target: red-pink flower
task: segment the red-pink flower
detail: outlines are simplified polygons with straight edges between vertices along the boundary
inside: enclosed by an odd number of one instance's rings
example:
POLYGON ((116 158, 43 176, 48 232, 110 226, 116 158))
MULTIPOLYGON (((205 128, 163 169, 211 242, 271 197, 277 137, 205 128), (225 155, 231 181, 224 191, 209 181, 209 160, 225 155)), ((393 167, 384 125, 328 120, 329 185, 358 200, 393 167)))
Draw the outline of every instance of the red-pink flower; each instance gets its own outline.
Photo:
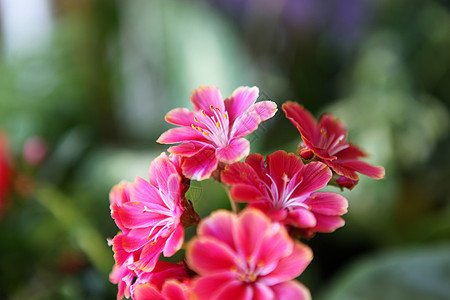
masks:
POLYGON ((187 293, 188 289, 188 278, 185 265, 180 263, 171 263, 163 261, 158 261, 151 272, 146 272, 129 268, 131 261, 121 266, 115 265, 110 275, 110 282, 118 284, 119 289, 117 297, 118 300, 123 298, 123 297, 135 299, 160 299, 161 296, 168 296, 168 299, 178 299, 169 297, 173 295, 179 295, 181 290, 182 293, 187 293), (148 294, 156 298, 146 298, 142 296, 148 294))
POLYGON ((10 159, 11 159, 8 145, 6 136, 0 130, 0 216, 4 209, 7 204, 7 199, 12 186, 13 168, 10 159))
POLYGON ((209 177, 217 167, 219 162, 232 163, 241 159, 249 153, 250 145, 249 141, 243 138, 255 130, 261 122, 271 118, 277 111, 276 104, 271 101, 263 101, 256 103, 259 91, 257 87, 240 87, 235 90, 230 98, 224 100, 219 90, 213 86, 202 86, 194 91, 191 96, 191 101, 194 105, 193 111, 183 108, 177 108, 170 111, 165 118, 168 123, 181 126, 165 131, 156 142, 167 144, 182 143, 168 148, 169 152, 183 156, 182 166, 183 174, 192 179, 201 180, 209 177))
POLYGON ((133 300, 186 300, 190 299, 190 294, 189 287, 185 284, 175 280, 166 280, 160 290, 151 283, 139 284, 134 287, 133 300))
POLYGON ((181 217, 187 204, 181 192, 183 188, 180 173, 174 163, 163 153, 150 164, 149 182, 138 176, 133 184, 123 183, 113 188, 110 195, 111 203, 111 214, 121 231, 112 241, 116 262, 119 266, 129 258, 131 252, 134 257, 133 267, 146 271, 152 270, 162 252, 166 256, 170 256, 180 249, 184 239, 184 229, 181 223, 181 217))
POLYGON ((310 236, 315 232, 331 232, 344 225, 344 221, 341 217, 347 210, 348 203, 344 197, 338 194, 329 192, 315 192, 326 186, 332 175, 330 169, 324 164, 320 162, 311 162, 304 165, 301 158, 292 153, 288 154, 284 151, 279 150, 267 156, 265 164, 263 155, 257 154, 250 154, 244 162, 237 162, 226 167, 222 174, 222 181, 231 185, 231 196, 235 201, 248 202, 250 207, 255 207, 263 211, 274 220, 303 230, 304 235, 310 236))
MULTIPOLYGON (((354 145, 346 141, 347 137, 347 132, 343 123, 336 119, 330 114, 324 114, 317 123, 314 117, 298 103, 288 101, 281 106, 286 115, 300 132, 304 145, 300 150, 300 154, 307 159, 311 158, 315 155, 316 160, 324 162, 335 172, 354 181, 358 181, 359 178, 356 172, 363 174, 375 179, 380 179, 385 177, 385 168, 378 166, 373 166, 358 159, 367 156, 364 152, 354 145)), ((346 181, 343 187, 352 187, 355 186, 346 181)))
POLYGON ((192 293, 199 299, 240 299, 311 299, 308 289, 293 279, 300 275, 312 259, 312 252, 309 247, 297 241, 292 240, 283 226, 278 223, 273 223, 260 211, 253 209, 245 209, 239 216, 224 210, 214 212, 211 216, 201 222, 197 230, 198 234, 188 245, 186 254, 189 267, 197 272, 199 277, 193 279, 192 293))

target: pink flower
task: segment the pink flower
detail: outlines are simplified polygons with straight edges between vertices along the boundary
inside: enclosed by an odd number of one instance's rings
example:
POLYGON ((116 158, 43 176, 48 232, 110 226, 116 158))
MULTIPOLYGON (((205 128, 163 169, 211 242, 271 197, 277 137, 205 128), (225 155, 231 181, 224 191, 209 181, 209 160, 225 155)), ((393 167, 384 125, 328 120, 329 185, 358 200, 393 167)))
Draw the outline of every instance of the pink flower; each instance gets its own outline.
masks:
POLYGON ((315 232, 331 232, 344 225, 344 221, 341 217, 347 210, 348 203, 344 197, 335 193, 316 191, 326 186, 332 175, 330 169, 324 164, 320 162, 311 162, 304 165, 301 158, 292 153, 288 154, 281 150, 267 156, 265 165, 263 156, 259 154, 250 154, 244 162, 237 162, 227 166, 222 175, 222 181, 231 185, 231 196, 235 201, 248 202, 250 207, 259 208, 274 220, 295 227, 304 229, 304 235, 310 236, 315 232))
POLYGON ((224 100, 219 90, 213 86, 202 86, 194 91, 191 96, 191 101, 194 105, 193 111, 183 108, 177 108, 170 111, 165 117, 166 121, 179 127, 168 130, 161 135, 157 142, 164 144, 182 143, 168 148, 169 152, 183 156, 182 169, 184 174, 191 179, 200 180, 208 178, 217 167, 219 162, 232 163, 241 159, 249 153, 250 143, 242 137, 256 130, 260 123, 272 117, 277 111, 276 104, 271 101, 262 101, 255 104, 259 91, 257 87, 240 87, 235 90, 230 98, 224 100))
MULTIPOLYGON (((315 159, 325 163, 336 173, 356 182, 359 178, 356 172, 363 174, 375 179, 380 179, 385 177, 385 169, 382 167, 375 167, 358 159, 367 156, 364 152, 354 145, 346 141, 347 136, 347 132, 343 123, 335 119, 332 115, 328 114, 323 115, 318 124, 310 113, 297 103, 288 101, 281 106, 286 115, 300 132, 304 145, 300 150, 300 155, 306 159, 311 159, 315 154, 315 159)), ((346 181, 343 187, 355 186, 346 181)))
POLYGON ((181 218, 188 203, 181 192, 183 188, 182 179, 176 167, 166 154, 164 152, 150 164, 149 182, 138 176, 133 184, 123 183, 113 188, 110 195, 111 203, 111 214, 121 231, 112 241, 116 262, 119 266, 129 258, 131 252, 135 258, 133 263, 135 268, 145 271, 151 271, 162 252, 166 256, 170 256, 180 249, 184 239, 184 229, 181 223, 181 218))
POLYGON ((178 263, 171 263, 163 261, 158 261, 151 272, 145 272, 138 270, 129 269, 130 263, 122 265, 121 267, 115 265, 110 275, 110 282, 118 284, 119 289, 117 299, 122 299, 123 297, 135 299, 153 299, 152 297, 145 298, 141 295, 149 294, 150 295, 154 295, 155 299, 161 299, 157 297, 169 296, 168 300, 177 298, 170 298, 171 295, 178 295, 180 290, 186 294, 188 290, 187 285, 188 279, 185 265, 178 263))
POLYGON ((175 280, 167 280, 160 289, 149 283, 135 285, 137 286, 134 289, 133 299, 136 300, 186 300, 190 299, 190 293, 189 289, 187 285, 175 280))
POLYGON ((224 210, 214 212, 211 216, 201 222, 198 228, 198 237, 193 238, 188 245, 186 255, 189 266, 198 273, 199 277, 193 279, 192 291, 198 299, 237 299, 311 299, 308 289, 293 279, 300 275, 312 259, 312 252, 309 247, 297 241, 291 239, 284 228, 277 223, 273 223, 260 211, 253 209, 246 209, 238 216, 224 210))
POLYGON ((0 216, 7 205, 7 199, 11 190, 12 186, 13 178, 13 170, 12 165, 10 160, 11 158, 6 135, 4 135, 0 130, 0 216))

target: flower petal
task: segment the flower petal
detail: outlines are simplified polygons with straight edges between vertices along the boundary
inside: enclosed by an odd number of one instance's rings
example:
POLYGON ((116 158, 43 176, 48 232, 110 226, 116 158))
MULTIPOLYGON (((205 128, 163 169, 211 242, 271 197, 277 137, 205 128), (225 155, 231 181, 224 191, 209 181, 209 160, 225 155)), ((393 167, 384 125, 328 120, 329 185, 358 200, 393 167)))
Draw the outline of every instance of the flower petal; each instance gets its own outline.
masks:
POLYGON ((190 127, 178 127, 170 129, 165 132, 158 138, 157 142, 163 144, 170 144, 181 143, 187 141, 193 141, 208 142, 208 139, 199 131, 194 129, 190 127))
POLYGON ((231 123, 250 108, 250 106, 254 104, 258 97, 259 91, 258 87, 238 87, 232 94, 232 96, 224 101, 226 111, 227 111, 231 123))
POLYGON ((197 229, 197 233, 199 237, 205 237, 214 238, 228 245, 231 249, 236 250, 236 248, 233 236, 233 230, 237 221, 236 216, 237 215, 231 214, 227 211, 223 210, 219 210, 214 212, 206 219, 200 223, 197 229))
POLYGON ((206 179, 210 177, 212 172, 217 168, 218 160, 213 149, 207 148, 190 157, 183 157, 182 162, 182 166, 183 174, 187 177, 191 179, 200 181, 201 180, 206 179))
POLYGON ((248 184, 236 184, 232 186, 232 188, 230 194, 233 200, 239 202, 248 202, 261 201, 260 197, 264 196, 262 195, 260 190, 253 186, 248 184))
POLYGON ((183 243, 184 239, 184 231, 183 227, 179 225, 180 226, 177 226, 175 230, 168 238, 164 247, 163 252, 164 256, 169 257, 175 254, 181 247, 183 243))
POLYGON ((292 197, 297 197, 301 195, 306 195, 318 190, 326 186, 332 176, 331 170, 324 164, 320 162, 313 162, 306 164, 303 168, 301 172, 301 178, 297 178, 297 180, 303 180, 299 186, 293 194, 292 197))
POLYGON ((253 291, 252 286, 243 282, 237 281, 231 281, 227 286, 217 293, 217 299, 231 299, 248 300, 252 300, 253 298, 253 291))
POLYGON ((252 113, 252 112, 256 112, 261 120, 262 121, 264 121, 274 116, 278 110, 277 107, 276 103, 272 101, 261 101, 254 104, 254 105, 250 107, 249 111, 252 113))
POLYGON ((165 117, 165 119, 168 123, 176 125, 185 126, 191 126, 191 125, 194 121, 195 114, 187 109, 188 108, 175 108, 167 113, 165 117))
POLYGON ((328 232, 326 233, 332 232, 341 227, 344 226, 345 222, 340 216, 330 216, 319 214, 315 214, 316 220, 316 224, 313 228, 312 227, 313 231, 322 232, 328 232))
POLYGON ((294 124, 299 131, 302 136, 308 140, 313 142, 316 134, 318 125, 314 117, 302 106, 296 102, 288 101, 283 104, 282 108, 285 113, 287 118, 294 124))
POLYGON ((319 213, 325 215, 337 215, 339 216, 344 214, 347 212, 348 202, 346 198, 336 193, 328 192, 317 192, 319 193, 314 193, 303 202, 308 205, 313 213, 319 213))
POLYGON ((162 294, 163 294, 166 300, 186 300, 188 299, 185 294, 182 287, 178 282, 174 280, 170 280, 165 283, 162 290, 162 294))
POLYGON ((286 223, 290 224, 296 227, 302 228, 306 228, 313 227, 316 225, 316 219, 313 213, 310 211, 302 207, 299 207, 288 213, 287 220, 286 218, 286 223))
POLYGON ((193 91, 191 95, 191 101, 194 105, 194 111, 198 111, 203 110, 206 112, 210 112, 210 106, 217 107, 224 113, 224 103, 223 98, 218 88, 214 86, 202 86, 193 91))
POLYGON ((237 138, 245 136, 251 133, 257 129, 262 120, 261 120, 259 116, 256 112, 253 112, 249 113, 245 113, 238 117, 234 122, 231 129, 230 134, 231 137, 237 137, 237 138))
POLYGON ((236 138, 230 140, 229 144, 224 148, 219 148, 216 152, 216 156, 218 160, 227 163, 232 163, 238 161, 244 157, 247 156, 250 150, 250 145, 249 141, 243 138, 236 138))
POLYGON ((203 142, 193 141, 191 142, 185 142, 179 145, 169 147, 168 150, 170 153, 186 157, 190 157, 207 148, 213 148, 211 144, 203 142))
POLYGON ((133 295, 134 295, 133 299, 138 300, 166 300, 166 298, 159 293, 156 289, 155 287, 150 284, 140 284, 136 286, 135 286, 133 295))
POLYGON ((271 287, 275 295, 275 298, 279 300, 290 300, 294 299, 299 300, 312 300, 311 295, 308 289, 302 284, 294 280, 292 280, 275 285, 271 287))
POLYGON ((346 161, 342 160, 336 160, 335 165, 337 163, 344 167, 349 168, 355 171, 368 176, 374 179, 381 179, 385 177, 385 170, 383 167, 379 166, 373 166, 363 161, 357 160, 350 160, 346 161))
POLYGON ((201 275, 210 275, 220 273, 228 272, 232 273, 232 270, 236 265, 237 258, 234 252, 227 245, 212 238, 202 237, 201 239, 195 238, 189 242, 186 254, 187 260, 191 269, 192 269, 201 275))
POLYGON ((272 272, 261 278, 261 282, 262 282, 268 285, 272 285, 280 283, 284 281, 290 280, 295 278, 301 274, 307 266, 313 259, 313 255, 312 251, 309 247, 304 244, 299 242, 295 242, 292 253, 288 256, 281 258, 276 268, 272 272))
POLYGON ((204 300, 213 300, 218 299, 217 294, 224 289, 230 284, 236 280, 235 275, 229 272, 221 273, 215 275, 211 275, 207 277, 197 277, 197 279, 194 279, 192 290, 197 298, 195 299, 204 300))
POLYGON ((256 259, 255 255, 259 254, 259 249, 263 241, 264 237, 264 233, 269 230, 272 226, 269 219, 261 212, 255 209, 249 209, 245 210, 239 215, 236 227, 235 242, 238 250, 241 257, 256 259))
POLYGON ((253 300, 276 300, 275 295, 271 288, 263 284, 258 283, 260 282, 256 282, 254 283, 253 284, 253 300))
POLYGON ((145 272, 151 272, 155 266, 163 250, 166 240, 165 238, 159 238, 156 242, 152 243, 147 243, 142 250, 138 261, 133 264, 139 269, 145 272))

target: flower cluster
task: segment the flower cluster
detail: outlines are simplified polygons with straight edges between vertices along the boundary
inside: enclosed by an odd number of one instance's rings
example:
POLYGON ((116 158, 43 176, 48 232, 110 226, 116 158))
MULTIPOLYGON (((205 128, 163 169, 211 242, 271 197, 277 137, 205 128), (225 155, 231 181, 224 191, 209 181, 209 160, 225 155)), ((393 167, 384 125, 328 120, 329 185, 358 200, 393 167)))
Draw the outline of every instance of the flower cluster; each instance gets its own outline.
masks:
POLYGON ((277 105, 271 101, 257 101, 259 92, 257 87, 240 87, 233 92, 232 96, 224 100, 218 88, 204 86, 194 91, 191 96, 193 111, 183 108, 175 108, 166 115, 166 121, 178 126, 163 133, 157 141, 164 144, 178 144, 168 148, 170 155, 163 153, 151 162, 148 180, 137 177, 133 183, 123 182, 113 187, 110 193, 111 215, 121 231, 110 241, 116 262, 110 275, 110 281, 118 285, 118 298, 153 299, 310 299, 311 295, 306 287, 294 279, 300 275, 313 258, 312 250, 298 238, 312 238, 316 232, 332 232, 344 225, 343 215, 347 212, 348 202, 341 194, 319 191, 326 186, 332 184, 351 189, 359 182, 357 172, 376 179, 384 178, 384 168, 372 166, 360 160, 366 154, 348 141, 345 126, 328 113, 317 123, 313 116, 297 103, 287 101, 282 108, 286 115, 299 130, 302 140, 296 154, 278 150, 265 157, 257 153, 250 154, 250 143, 244 137, 257 129, 260 123, 274 116, 277 111, 277 105), (211 177, 222 184, 229 194, 233 211, 220 210, 201 220, 190 201, 184 198, 192 180, 203 180, 211 177), (173 256, 181 248, 185 248, 185 257, 181 263, 169 263, 159 258, 173 256), (197 235, 184 244, 184 228, 197 224, 197 235), (238 202, 247 204, 240 213, 238 202))

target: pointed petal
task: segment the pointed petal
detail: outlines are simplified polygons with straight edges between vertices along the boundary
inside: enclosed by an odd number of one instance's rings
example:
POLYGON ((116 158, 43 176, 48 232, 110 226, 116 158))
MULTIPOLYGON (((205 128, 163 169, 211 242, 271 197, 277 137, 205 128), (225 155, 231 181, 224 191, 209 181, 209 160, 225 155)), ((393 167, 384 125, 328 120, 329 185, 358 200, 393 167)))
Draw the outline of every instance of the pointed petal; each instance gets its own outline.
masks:
POLYGON ((320 162, 312 162, 305 165, 304 166, 296 180, 303 180, 299 186, 296 191, 292 195, 292 197, 297 197, 301 195, 307 195, 322 188, 326 186, 332 176, 331 170, 324 164, 320 162))
POLYGON ((192 141, 194 142, 185 142, 179 145, 169 147, 167 152, 178 155, 188 157, 190 157, 207 148, 212 148, 211 144, 204 142, 192 141))
POLYGON ((294 280, 292 280, 275 285, 271 287, 275 295, 275 298, 279 300, 289 300, 293 299, 300 300, 312 300, 311 295, 309 290, 302 284, 294 280))
POLYGON ((251 112, 249 113, 245 113, 238 117, 233 124, 230 132, 230 136, 233 137, 237 137, 237 138, 245 136, 251 133, 257 129, 259 124, 261 123, 261 120, 259 116, 256 112, 251 112))
POLYGON ((236 215, 229 213, 229 211, 221 210, 212 213, 208 218, 201 222, 197 229, 197 233, 199 237, 207 237, 214 238, 228 245, 231 249, 235 250, 236 248, 233 236, 233 232, 237 219, 236 215))
POLYGON ((236 261, 238 260, 234 252, 227 245, 212 238, 202 237, 202 239, 195 238, 188 243, 186 254, 187 260, 191 268, 198 273, 202 275, 210 275, 219 273, 232 272, 232 269, 236 267, 236 261))
POLYGON ((385 177, 385 170, 383 167, 379 166, 373 166, 363 161, 355 160, 342 161, 342 163, 339 159, 336 163, 339 163, 341 166, 349 168, 355 171, 368 176, 374 179, 381 179, 385 177))
POLYGON ((259 117, 262 121, 264 121, 274 116, 278 110, 277 107, 276 103, 272 101, 261 101, 254 104, 254 105, 250 107, 249 112, 251 113, 255 112, 259 117))
POLYGON ((124 226, 129 229, 149 227, 157 224, 157 223, 168 216, 161 214, 159 212, 164 212, 169 210, 167 208, 157 204, 148 203, 144 202, 130 202, 125 205, 119 210, 120 219, 121 219, 124 226))
POLYGON ((294 124, 299 131, 302 136, 303 137, 312 142, 314 142, 314 138, 318 131, 318 125, 315 119, 309 111, 308 111, 302 106, 296 102, 288 101, 283 104, 282 108, 285 113, 287 118, 294 124))
POLYGON ((344 214, 347 212, 348 202, 346 198, 336 193, 326 192, 319 192, 313 194, 304 201, 305 204, 308 205, 313 213, 318 213, 324 215, 337 215, 339 216, 344 214))
POLYGON ((336 154, 339 158, 340 159, 355 159, 361 157, 367 157, 367 155, 364 151, 360 149, 355 145, 350 143, 348 147, 340 151, 336 154))
POLYGON ((266 157, 268 171, 270 176, 274 180, 277 185, 279 191, 281 191, 285 184, 284 180, 286 174, 289 180, 290 179, 294 178, 294 175, 297 179, 301 179, 295 174, 300 173, 304 166, 301 158, 292 153, 289 154, 282 150, 278 150, 271 154, 266 157))
MULTIPOLYGON (((260 180, 257 174, 253 168, 247 163, 237 162, 226 166, 224 170, 221 175, 221 179, 224 183, 231 184, 243 184, 257 187, 260 180)), ((255 156, 253 154, 249 156, 255 156)), ((248 156, 247 159, 248 160, 248 156)))
MULTIPOLYGON (((159 205, 164 210, 165 205, 161 198, 160 194, 157 188, 141 177, 137 176, 133 184, 130 189, 130 196, 131 202, 142 202, 146 205, 151 203, 153 205, 159 205)), ((152 208, 156 209, 159 207, 155 206, 152 208)))
POLYGON ((261 201, 261 199, 262 195, 260 190, 253 186, 246 184, 236 184, 232 186, 231 192, 230 194, 233 200, 240 202, 248 202, 261 201))
POLYGON ((226 110, 228 114, 231 124, 241 115, 247 111, 250 107, 250 106, 254 104, 258 97, 259 91, 258 87, 238 87, 232 94, 232 96, 224 101, 226 110))
POLYGON ((163 144, 170 144, 181 143, 187 141, 193 141, 208 142, 208 139, 199 131, 194 129, 190 127, 178 127, 170 129, 165 132, 158 138, 157 142, 163 144))
POLYGON ((165 119, 168 123, 176 125, 185 126, 191 126, 191 124, 195 122, 194 121, 195 114, 187 109, 188 108, 175 108, 167 113, 165 117, 165 119))
POLYGON ((145 228, 141 228, 133 229, 127 234, 123 236, 122 243, 123 248, 128 252, 133 252, 138 250, 148 243, 149 243, 149 239, 148 239, 151 228, 147 227, 145 228))
POLYGON ((223 98, 218 88, 214 86, 202 86, 193 91, 191 95, 191 101, 194 105, 194 110, 197 111, 203 110, 206 112, 210 112, 210 104, 214 107, 218 107, 224 113, 224 103, 223 98))
MULTIPOLYGON (((181 179, 175 166, 170 160, 164 151, 160 156, 154 159, 150 165, 149 170, 149 181, 152 185, 156 187, 165 194, 170 193, 179 193, 179 186, 181 179)), ((173 195, 173 199, 177 197, 177 195, 173 195)))
POLYGON ((326 161, 326 163, 333 171, 339 175, 346 177, 352 180, 358 181, 359 177, 357 173, 352 169, 347 166, 347 162, 345 160, 341 160, 337 159, 338 160, 330 161, 326 161))
POLYGON ((134 263, 136 267, 137 268, 145 272, 151 272, 154 268, 163 250, 166 240, 165 238, 160 238, 154 243, 149 243, 145 246, 144 247, 140 255, 140 256, 139 260, 134 263))
POLYGON ((190 157, 183 157, 182 162, 182 166, 183 174, 188 178, 199 181, 210 177, 212 172, 217 168, 218 160, 213 149, 208 148, 197 153, 197 154, 190 157))
POLYGON ((265 165, 264 158, 261 154, 257 153, 252 153, 254 154, 250 154, 245 160, 245 163, 252 167, 260 179, 264 181, 268 179, 266 175, 265 176, 266 170, 265 165))
POLYGON ((184 231, 183 227, 180 225, 178 226, 177 226, 174 232, 169 236, 167 240, 164 248, 163 251, 164 256, 169 257, 175 254, 181 247, 183 243, 184 239, 184 231))
POLYGON ((268 285, 272 285, 276 284, 293 279, 300 275, 312 260, 313 256, 312 250, 304 244, 299 242, 295 242, 293 250, 290 255, 285 257, 280 260, 277 266, 272 272, 261 278, 261 282, 262 282, 268 285))
POLYGON ((229 143, 225 148, 221 148, 217 149, 216 154, 218 160, 227 163, 232 163, 238 161, 244 157, 247 156, 250 150, 250 145, 249 141, 243 138, 234 138, 236 139, 231 139, 229 143))

